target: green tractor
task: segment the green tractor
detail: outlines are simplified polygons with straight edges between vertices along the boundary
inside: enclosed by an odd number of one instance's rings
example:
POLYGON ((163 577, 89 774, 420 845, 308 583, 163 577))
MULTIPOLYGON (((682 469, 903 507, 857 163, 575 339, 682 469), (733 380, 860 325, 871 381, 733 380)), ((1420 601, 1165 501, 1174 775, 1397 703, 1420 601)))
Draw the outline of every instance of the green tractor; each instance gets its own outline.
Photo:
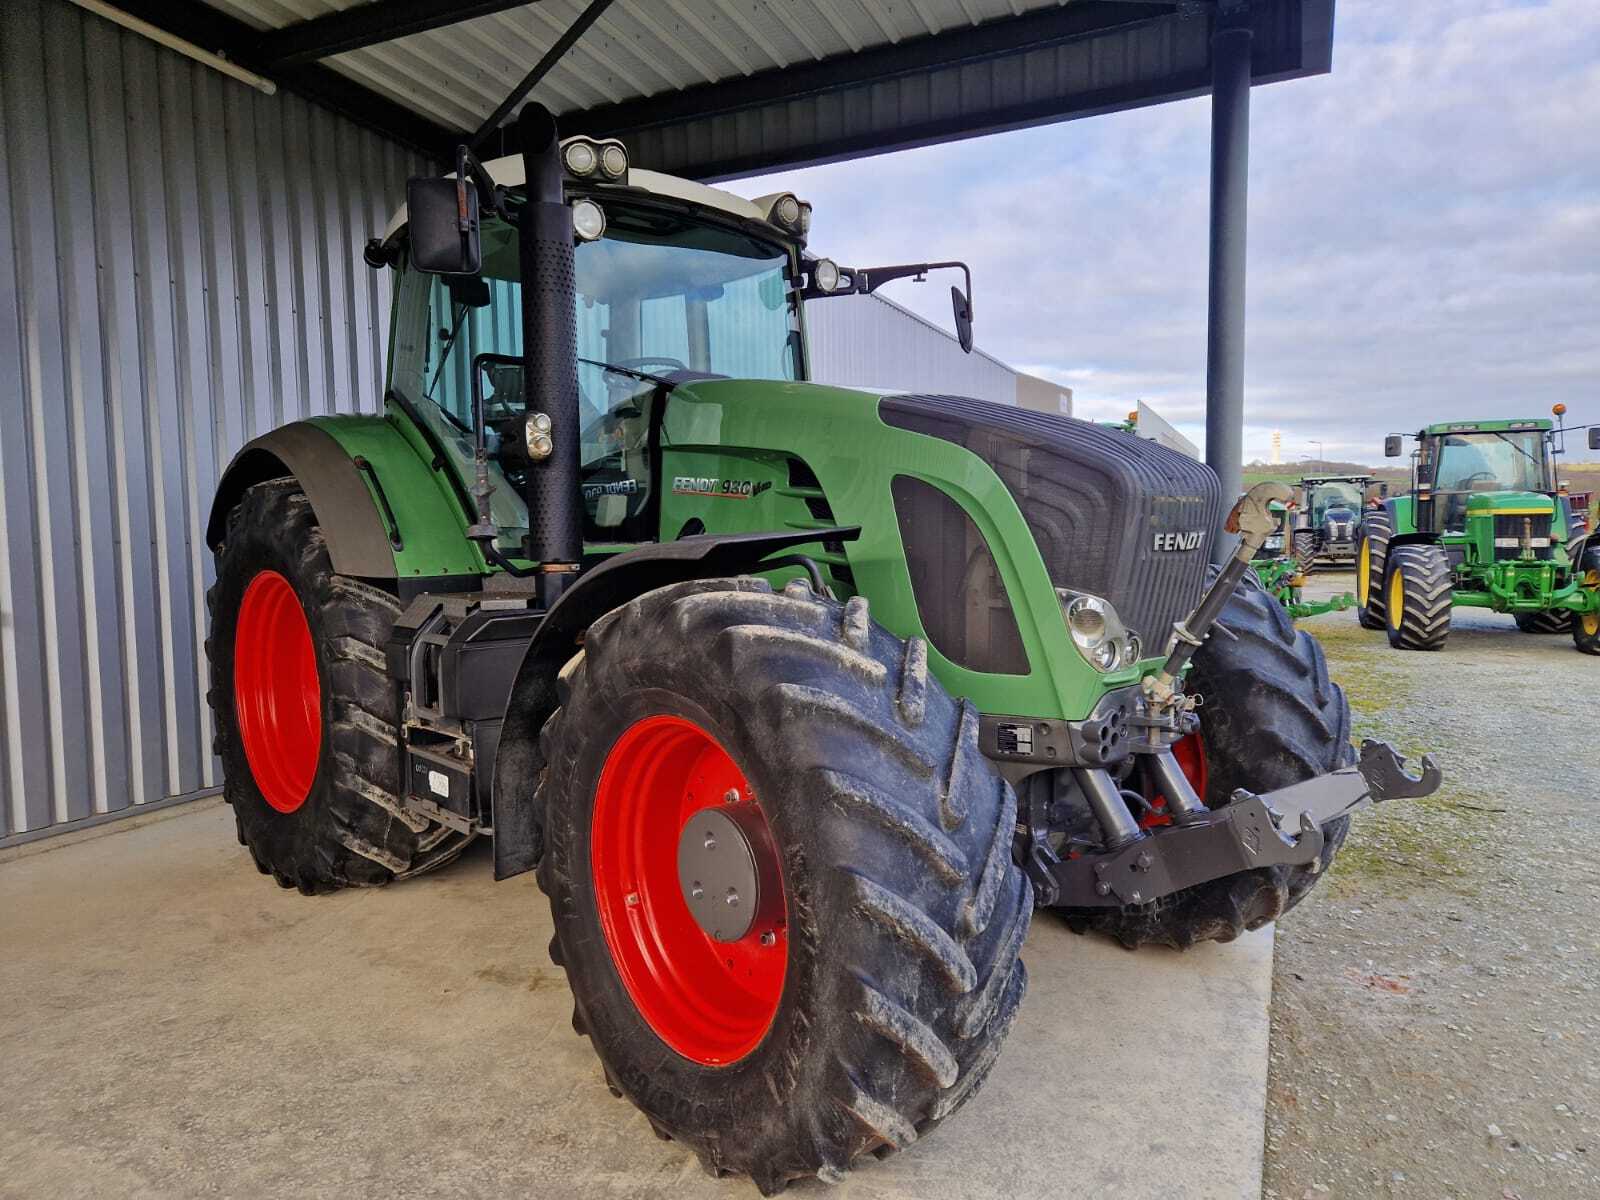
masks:
MULTIPOLYGON (((1363 627, 1386 630, 1391 646, 1413 650, 1439 650, 1447 641, 1452 607, 1478 607, 1512 615, 1521 631, 1532 633, 1570 633, 1579 651, 1600 656, 1600 536, 1587 531, 1556 482, 1555 462, 1568 431, 1547 419, 1441 422, 1416 433, 1411 490, 1366 513, 1357 560, 1358 616, 1363 627)), ((1385 454, 1397 458, 1404 448, 1401 434, 1386 438, 1385 454)), ((1590 426, 1589 448, 1600 449, 1600 426, 1590 426)))
POLYGON ((1374 477, 1369 474, 1347 475, 1310 475, 1302 478, 1298 487, 1296 516, 1291 535, 1291 552, 1304 574, 1309 574, 1319 560, 1336 563, 1342 561, 1354 562, 1358 548, 1360 526, 1368 492, 1374 487, 1374 477))
POLYGON ((1252 558, 1251 568, 1260 587, 1282 605, 1292 618, 1296 620, 1345 610, 1355 604, 1354 594, 1345 593, 1319 601, 1309 601, 1303 596, 1308 567, 1298 553, 1288 553, 1285 548, 1292 545, 1298 550, 1298 505, 1273 501, 1268 507, 1279 526, 1267 536, 1252 558))
MULTIPOLYGON (((632 167, 620 142, 559 136, 549 112, 531 103, 518 120, 520 155, 483 164, 462 148, 454 177, 412 180, 406 208, 365 256, 393 279, 392 333, 383 412, 297 421, 245 445, 222 478, 206 536, 216 558, 208 649, 217 745, 240 840, 263 873, 308 895, 402 879, 439 867, 491 834, 497 879, 535 869, 554 921, 551 956, 568 974, 577 1033, 590 1037, 610 1087, 715 1173, 744 1172, 768 1195, 803 1177, 831 1179, 925 1137, 973 1095, 994 1063, 1025 990, 1020 950, 1036 905, 1130 945, 1228 940, 1294 907, 1326 871, 1355 807, 1437 788, 1433 763, 1414 776, 1385 744, 1350 745, 1350 711, 1318 648, 1246 574, 1282 485, 1246 496, 1230 518, 1240 546, 1215 573, 1207 559, 1223 518, 1217 477, 1188 457, 1088 423, 950 396, 865 393, 807 383, 806 307, 942 265, 846 270, 804 251, 810 208, 789 192, 755 201, 632 167)), ((970 284, 952 290, 957 330, 970 347, 970 284)))

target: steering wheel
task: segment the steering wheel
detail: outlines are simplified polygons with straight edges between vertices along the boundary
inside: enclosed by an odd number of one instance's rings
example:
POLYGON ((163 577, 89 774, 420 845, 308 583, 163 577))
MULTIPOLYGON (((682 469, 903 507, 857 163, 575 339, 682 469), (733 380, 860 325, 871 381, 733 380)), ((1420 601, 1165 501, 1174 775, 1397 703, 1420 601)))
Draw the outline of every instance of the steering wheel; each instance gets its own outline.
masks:
POLYGON ((1494 482, 1496 477, 1493 471, 1483 471, 1472 474, 1461 481, 1459 490, 1466 491, 1476 490, 1473 486, 1479 480, 1494 482))

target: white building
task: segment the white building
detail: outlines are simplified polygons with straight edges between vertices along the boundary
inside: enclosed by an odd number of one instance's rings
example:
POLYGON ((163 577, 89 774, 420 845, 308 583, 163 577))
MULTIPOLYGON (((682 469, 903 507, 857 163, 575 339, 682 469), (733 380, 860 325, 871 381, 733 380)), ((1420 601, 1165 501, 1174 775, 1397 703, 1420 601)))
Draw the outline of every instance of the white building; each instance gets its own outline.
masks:
POLYGON ((997 403, 1072 416, 1072 390, 1017 370, 978 349, 964 354, 954 334, 877 294, 841 296, 807 303, 806 314, 813 380, 838 386, 966 396, 997 403))

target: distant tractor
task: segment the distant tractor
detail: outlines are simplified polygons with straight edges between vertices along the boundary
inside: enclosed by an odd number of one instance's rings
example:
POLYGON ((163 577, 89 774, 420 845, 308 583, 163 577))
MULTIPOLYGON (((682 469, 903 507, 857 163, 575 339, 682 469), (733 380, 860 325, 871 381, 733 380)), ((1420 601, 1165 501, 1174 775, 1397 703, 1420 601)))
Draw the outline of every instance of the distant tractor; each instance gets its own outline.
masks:
POLYGON ((1318 561, 1354 561, 1358 550, 1360 526, 1366 492, 1375 485, 1371 474, 1347 475, 1315 475, 1302 477, 1298 489, 1298 503, 1292 534, 1291 552, 1303 573, 1309 573, 1318 561))
MULTIPOLYGON (((1600 656, 1600 535, 1577 521, 1569 498, 1558 489, 1554 464, 1569 430, 1544 419, 1453 422, 1430 425, 1415 435, 1411 490, 1367 512, 1357 557, 1358 615, 1363 627, 1385 630, 1393 647, 1412 650, 1438 650, 1448 639, 1452 607, 1479 607, 1512 615, 1522 632, 1571 634, 1579 651, 1600 656)), ((1401 434, 1386 439, 1385 455, 1397 458, 1403 451, 1401 434)), ((1588 430, 1589 448, 1600 449, 1600 425, 1588 430)))
POLYGON ((1268 535, 1252 558, 1251 567, 1260 586, 1271 596, 1296 620, 1347 609, 1355 604, 1354 594, 1346 593, 1319 601, 1307 601, 1304 596, 1307 568, 1298 555, 1285 552, 1293 537, 1299 537, 1293 528, 1298 516, 1297 510, 1289 505, 1275 502, 1269 506, 1277 525, 1274 531, 1268 535))

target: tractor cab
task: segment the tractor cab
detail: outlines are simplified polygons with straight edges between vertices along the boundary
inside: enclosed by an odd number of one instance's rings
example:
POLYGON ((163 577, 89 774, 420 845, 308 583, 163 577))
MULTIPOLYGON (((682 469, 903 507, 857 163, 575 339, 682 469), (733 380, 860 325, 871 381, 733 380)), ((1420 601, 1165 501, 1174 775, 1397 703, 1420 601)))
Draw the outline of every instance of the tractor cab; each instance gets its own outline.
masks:
POLYGON ((1538 509, 1548 518, 1555 512, 1549 497, 1556 493, 1551 440, 1552 422, 1545 420, 1513 422, 1453 423, 1428 427, 1419 436, 1414 468, 1419 505, 1428 494, 1432 503, 1418 514, 1433 531, 1446 535, 1467 534, 1469 514, 1488 514, 1499 508, 1538 509))
MULTIPOLYGON (((812 206, 787 192, 751 200, 692 181, 629 166, 620 144, 576 137, 561 142, 562 191, 573 218, 573 277, 584 538, 590 552, 656 540, 660 507, 659 436, 667 396, 680 385, 703 381, 805 382, 809 377, 803 301, 871 292, 886 282, 965 264, 939 263, 848 270, 804 252, 812 206)), ((441 273, 419 268, 408 250, 410 212, 402 208, 368 257, 398 273, 388 393, 437 441, 466 488, 487 497, 481 525, 502 554, 518 557, 529 533, 525 482, 530 468, 548 453, 549 438, 527 427, 520 247, 514 208, 525 189, 524 160, 512 155, 477 166, 504 202, 478 221, 478 254, 471 272, 441 273), (483 446, 481 473, 476 442, 481 426, 483 446)), ((964 350, 971 350, 970 274, 965 289, 951 288, 957 333, 964 350)), ((718 491, 731 481, 707 476, 694 491, 718 491)))

